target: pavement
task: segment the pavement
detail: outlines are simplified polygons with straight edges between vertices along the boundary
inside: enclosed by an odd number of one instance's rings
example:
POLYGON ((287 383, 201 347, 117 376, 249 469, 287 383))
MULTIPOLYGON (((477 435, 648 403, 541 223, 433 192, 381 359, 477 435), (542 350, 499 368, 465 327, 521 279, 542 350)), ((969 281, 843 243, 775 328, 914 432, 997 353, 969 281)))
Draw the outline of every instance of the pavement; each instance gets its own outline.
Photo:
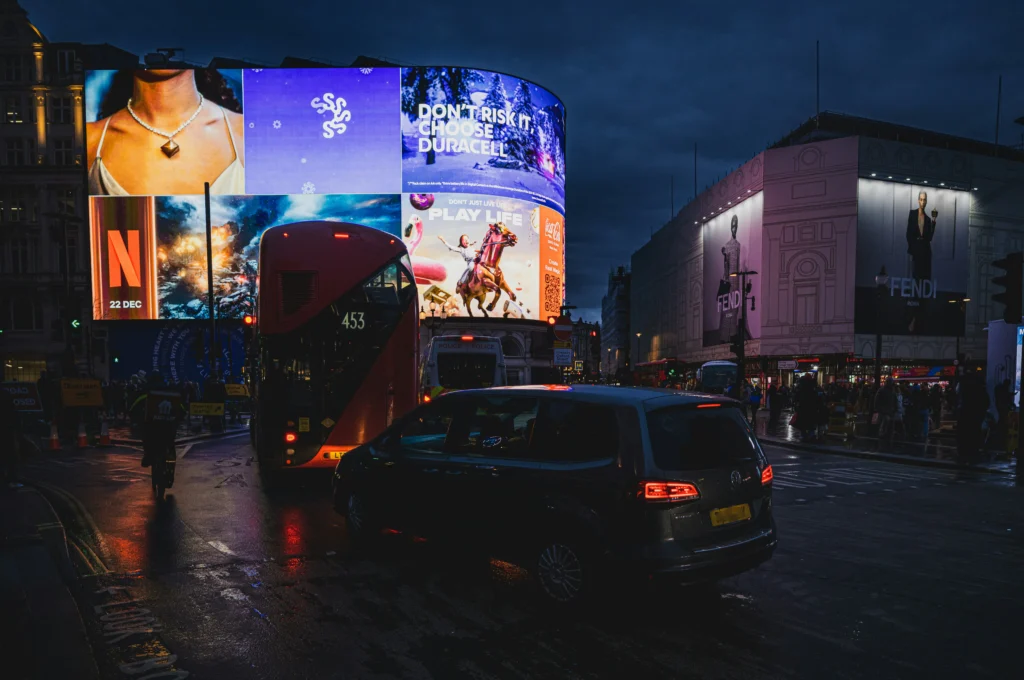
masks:
POLYGON ((955 438, 941 432, 924 443, 898 440, 881 451, 877 439, 863 436, 849 439, 832 434, 813 442, 802 441, 800 432, 788 424, 792 413, 784 411, 777 427, 758 437, 764 443, 800 451, 882 461, 940 469, 957 470, 1010 475, 1016 475, 1016 460, 1007 456, 1000 460, 989 454, 990 460, 973 464, 962 464, 956 460, 955 438))
POLYGON ((0 637, 3 641, 4 677, 13 680, 66 677, 98 678, 99 672, 72 590, 78 585, 65 540, 63 525, 52 507, 36 488, 27 485, 19 489, 0 488, 0 608, 3 612, 0 637))
POLYGON ((120 448, 38 456, 25 466, 24 475, 51 499, 81 557, 75 564, 85 588, 73 589, 103 678, 127 677, 123 668, 148 668, 133 677, 290 678, 438 678, 443 679, 740 678, 756 680, 886 678, 1009 678, 1019 670, 1014 644, 1024 590, 1018 569, 1024 561, 1024 491, 1006 476, 967 470, 934 469, 764 445, 775 472, 774 502, 781 543, 772 561, 708 590, 669 589, 642 593, 610 592, 580 615, 555 614, 541 604, 527 571, 497 560, 472 560, 399 536, 370 552, 354 548, 329 499, 329 474, 299 470, 282 489, 264 490, 245 435, 181 445, 175 485, 162 505, 155 502, 136 450, 120 448))

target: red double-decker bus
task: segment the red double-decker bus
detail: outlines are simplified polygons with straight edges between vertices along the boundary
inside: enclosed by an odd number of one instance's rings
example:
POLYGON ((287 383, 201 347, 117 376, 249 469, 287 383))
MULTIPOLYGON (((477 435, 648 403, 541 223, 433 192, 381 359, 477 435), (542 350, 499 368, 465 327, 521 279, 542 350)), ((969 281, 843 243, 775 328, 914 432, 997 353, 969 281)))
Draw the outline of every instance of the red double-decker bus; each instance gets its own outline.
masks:
POLYGON ((283 468, 330 467, 347 451, 375 437, 395 418, 417 405, 418 310, 416 289, 407 250, 400 238, 372 228, 346 223, 323 221, 276 226, 265 231, 260 242, 258 292, 250 361, 250 393, 253 397, 253 438, 262 475, 272 481, 283 468))

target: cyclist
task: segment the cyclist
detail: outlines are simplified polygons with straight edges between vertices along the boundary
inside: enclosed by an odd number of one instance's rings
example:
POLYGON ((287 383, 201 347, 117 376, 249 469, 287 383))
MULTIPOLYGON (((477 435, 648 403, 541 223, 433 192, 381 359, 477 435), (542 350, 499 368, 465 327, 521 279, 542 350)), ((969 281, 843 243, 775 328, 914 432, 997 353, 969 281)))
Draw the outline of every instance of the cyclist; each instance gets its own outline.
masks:
POLYGON ((142 423, 142 439, 144 455, 142 461, 142 467, 149 467, 156 456, 164 455, 169 449, 173 454, 178 424, 185 416, 184 407, 180 399, 170 392, 161 374, 156 371, 147 376, 145 391, 136 399, 131 408, 132 419, 142 423))

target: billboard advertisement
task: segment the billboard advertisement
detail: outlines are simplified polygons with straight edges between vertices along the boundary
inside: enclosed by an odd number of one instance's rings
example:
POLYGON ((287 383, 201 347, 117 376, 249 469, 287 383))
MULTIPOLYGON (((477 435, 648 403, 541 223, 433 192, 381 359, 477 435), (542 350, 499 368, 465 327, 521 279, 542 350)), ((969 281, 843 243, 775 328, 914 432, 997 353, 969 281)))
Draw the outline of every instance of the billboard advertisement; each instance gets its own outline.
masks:
POLYGON ((565 153, 565 110, 561 102, 549 92, 531 83, 501 74, 465 68, 416 67, 402 69, 402 117, 403 192, 458 192, 490 194, 527 200, 564 211, 565 153))
POLYGON ((896 335, 937 335, 954 336, 964 333, 964 307, 956 303, 966 295, 968 280, 968 225, 972 198, 970 192, 860 178, 858 185, 858 208, 855 329, 857 333, 875 333, 880 322, 882 333, 896 335), (884 266, 887 278, 883 290, 875 280, 884 266))
MULTIPOLYGON (((743 295, 741 289, 742 278, 739 273, 745 271, 761 271, 763 194, 758 192, 703 224, 702 229, 703 257, 703 346, 729 344, 740 327, 743 295)), ((746 339, 760 338, 760 311, 748 302, 746 310, 746 339)), ((749 286, 747 297, 760 298, 760 274, 746 277, 749 286)))
POLYGON ((564 285, 565 106, 545 89, 510 76, 465 68, 228 69, 88 71, 85 84, 94 319, 108 320, 205 318, 207 292, 204 184, 210 184, 215 315, 238 319, 252 307, 260 234, 269 226, 316 219, 354 222, 400 235, 409 243, 422 295, 445 300, 454 314, 474 312, 511 318, 541 319, 558 311, 564 285), (415 216, 425 228, 427 244, 416 242, 409 223, 415 216), (459 251, 462 233, 473 243, 473 252, 459 251))
POLYGON ((563 230, 564 222, 561 214, 551 208, 522 200, 470 194, 408 194, 403 202, 403 237, 409 250, 417 284, 426 287, 424 300, 442 306, 447 315, 538 319, 559 314, 562 297, 563 230))

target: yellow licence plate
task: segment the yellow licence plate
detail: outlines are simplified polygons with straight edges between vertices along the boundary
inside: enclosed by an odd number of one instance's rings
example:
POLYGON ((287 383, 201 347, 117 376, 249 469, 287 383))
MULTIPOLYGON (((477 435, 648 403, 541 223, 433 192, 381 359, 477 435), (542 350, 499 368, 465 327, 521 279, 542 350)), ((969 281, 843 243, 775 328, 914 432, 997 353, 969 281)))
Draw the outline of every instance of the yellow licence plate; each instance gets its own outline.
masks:
POLYGON ((710 512, 712 526, 720 526, 741 521, 747 520, 751 519, 750 508, 748 504, 742 504, 723 508, 715 509, 710 512))

